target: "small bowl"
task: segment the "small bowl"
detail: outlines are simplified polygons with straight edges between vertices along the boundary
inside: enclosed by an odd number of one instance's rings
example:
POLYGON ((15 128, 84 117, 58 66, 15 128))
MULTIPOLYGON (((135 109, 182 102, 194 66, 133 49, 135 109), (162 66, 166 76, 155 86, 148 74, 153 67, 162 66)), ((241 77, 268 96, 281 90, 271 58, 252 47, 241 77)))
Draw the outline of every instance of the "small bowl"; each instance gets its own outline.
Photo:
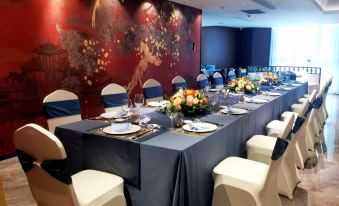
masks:
POLYGON ((118 122, 120 123, 111 123, 111 130, 115 132, 122 132, 127 131, 131 129, 131 123, 122 123, 118 122))

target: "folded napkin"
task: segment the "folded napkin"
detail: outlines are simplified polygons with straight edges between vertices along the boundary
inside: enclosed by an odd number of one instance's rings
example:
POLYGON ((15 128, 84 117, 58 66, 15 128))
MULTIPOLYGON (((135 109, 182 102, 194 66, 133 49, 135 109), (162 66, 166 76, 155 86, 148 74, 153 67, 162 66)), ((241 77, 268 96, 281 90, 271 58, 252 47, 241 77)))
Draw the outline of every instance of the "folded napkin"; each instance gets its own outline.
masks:
POLYGON ((209 127, 202 126, 198 124, 194 123, 189 123, 189 125, 192 131, 201 131, 209 129, 207 128, 209 127))
POLYGON ((114 112, 113 114, 113 118, 117 118, 115 119, 120 118, 126 118, 128 116, 128 112, 124 111, 120 111, 122 112, 114 112))

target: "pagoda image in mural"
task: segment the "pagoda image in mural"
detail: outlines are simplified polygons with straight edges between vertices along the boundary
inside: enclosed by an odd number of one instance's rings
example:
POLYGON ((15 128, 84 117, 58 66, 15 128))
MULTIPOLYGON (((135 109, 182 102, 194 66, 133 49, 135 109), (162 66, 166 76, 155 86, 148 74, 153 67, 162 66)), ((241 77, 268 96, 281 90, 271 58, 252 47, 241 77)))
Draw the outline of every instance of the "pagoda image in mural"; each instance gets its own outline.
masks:
MULTIPOLYGON (((18 71, 9 72, 8 76, 1 81, 0 95, 3 105, 6 105, 21 114, 30 113, 34 112, 37 116, 42 114, 41 102, 44 96, 60 87, 60 83, 62 80, 63 72, 67 66, 67 58, 65 55, 65 51, 60 47, 49 42, 44 44, 41 44, 32 49, 33 54, 29 61, 23 62, 18 71), (30 105, 30 109, 27 111, 27 105, 30 105), (12 104, 8 103, 12 102, 12 104)), ((8 109, 0 112, 5 116, 14 115, 13 113, 9 114, 4 114, 8 109)))
POLYGON ((66 66, 63 60, 65 59, 62 55, 66 52, 62 48, 56 45, 52 44, 48 42, 49 43, 41 44, 31 50, 36 54, 36 58, 37 64, 35 68, 44 72, 44 76, 38 76, 32 77, 37 81, 42 83, 43 88, 38 88, 39 92, 39 96, 47 94, 45 93, 59 88, 60 83, 59 82, 62 78, 62 69, 66 66))

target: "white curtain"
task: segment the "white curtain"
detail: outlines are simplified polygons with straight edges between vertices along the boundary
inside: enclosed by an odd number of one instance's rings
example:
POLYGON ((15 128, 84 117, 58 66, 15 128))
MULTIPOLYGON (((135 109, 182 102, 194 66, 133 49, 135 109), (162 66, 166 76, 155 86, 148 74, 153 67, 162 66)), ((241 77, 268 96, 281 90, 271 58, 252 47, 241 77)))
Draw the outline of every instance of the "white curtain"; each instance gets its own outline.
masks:
POLYGON ((339 24, 334 25, 303 26, 293 27, 277 27, 272 29, 271 51, 270 60, 270 65, 285 66, 301 66, 320 67, 322 68, 321 81, 322 82, 331 75, 333 75, 333 83, 329 92, 339 94, 339 24))

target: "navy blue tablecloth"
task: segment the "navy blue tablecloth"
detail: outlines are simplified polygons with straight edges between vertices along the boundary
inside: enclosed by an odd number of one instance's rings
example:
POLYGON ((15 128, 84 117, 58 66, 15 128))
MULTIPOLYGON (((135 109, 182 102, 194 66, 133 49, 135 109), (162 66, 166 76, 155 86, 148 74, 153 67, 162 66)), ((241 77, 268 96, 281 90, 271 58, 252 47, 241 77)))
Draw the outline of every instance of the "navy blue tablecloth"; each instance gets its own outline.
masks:
MULTIPOLYGON (((97 123, 86 121, 58 127, 56 133, 65 146, 67 153, 75 171, 82 169, 94 169, 111 172, 123 177, 125 181, 125 195, 128 201, 128 205, 139 206, 211 206, 213 191, 213 182, 212 171, 215 166, 226 157, 233 156, 246 157, 246 141, 255 134, 264 134, 266 124, 274 119, 279 119, 280 114, 289 109, 290 105, 294 103, 307 92, 307 84, 304 84, 289 91, 275 91, 283 95, 275 97, 260 96, 271 101, 267 103, 253 106, 248 114, 239 116, 218 114, 201 117, 202 121, 215 122, 222 126, 216 131, 204 136, 186 134, 171 130, 167 131, 141 142, 122 141, 126 144, 112 138, 108 140, 101 136, 87 133, 88 129, 103 126, 97 123)), ((163 113, 153 112, 146 115, 151 117, 153 123, 157 123, 164 127, 169 127, 169 119, 163 113)), ((221 103, 229 104, 229 101, 221 99, 221 103)), ((244 106, 251 103, 240 103, 244 106)))

